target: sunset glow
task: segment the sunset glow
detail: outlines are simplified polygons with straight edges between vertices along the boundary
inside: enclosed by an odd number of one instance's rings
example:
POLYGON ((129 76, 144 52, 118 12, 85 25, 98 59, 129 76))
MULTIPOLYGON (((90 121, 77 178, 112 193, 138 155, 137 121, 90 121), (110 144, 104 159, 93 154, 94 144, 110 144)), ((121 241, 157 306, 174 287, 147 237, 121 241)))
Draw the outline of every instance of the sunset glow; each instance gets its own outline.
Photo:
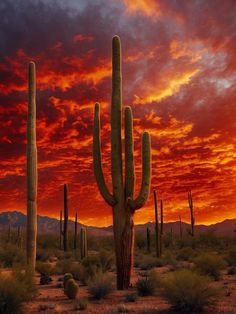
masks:
MULTIPOLYGON (((236 4, 235 0, 217 1, 120 0, 78 1, 30 1, 26 4, 18 5, 8 0, 0 8, 1 16, 6 17, 1 21, 0 92, 0 117, 1 121, 0 144, 0 212, 17 210, 26 213, 26 155, 27 83, 27 63, 35 60, 37 71, 37 133, 39 172, 38 214, 59 217, 59 212, 63 207, 63 184, 68 182, 70 218, 78 209, 79 221, 89 225, 103 226, 112 224, 111 209, 104 202, 98 190, 93 173, 92 144, 94 103, 99 102, 101 107, 102 143, 103 165, 107 182, 111 184, 110 163, 110 110, 111 88, 111 38, 118 33, 122 42, 123 104, 132 106, 134 121, 136 183, 136 194, 140 187, 141 163, 141 136, 144 130, 150 131, 152 144, 152 189, 156 187, 158 197, 164 199, 164 221, 177 221, 180 213, 183 221, 190 222, 187 196, 188 188, 192 189, 196 223, 210 224, 229 218, 236 218, 236 65, 235 58, 236 48, 235 21, 236 4)), ((136 224, 154 220, 152 192, 147 204, 134 215, 136 224)))

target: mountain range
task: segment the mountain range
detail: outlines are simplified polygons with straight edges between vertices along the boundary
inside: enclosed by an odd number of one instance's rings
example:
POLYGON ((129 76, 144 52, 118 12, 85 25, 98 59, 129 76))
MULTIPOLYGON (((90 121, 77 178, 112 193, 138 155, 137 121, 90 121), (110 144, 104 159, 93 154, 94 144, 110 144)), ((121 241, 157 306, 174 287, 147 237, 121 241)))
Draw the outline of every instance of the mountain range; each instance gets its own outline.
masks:
MULTIPOLYGON (((225 219, 227 220, 210 225, 195 225, 195 233, 200 234, 204 233, 211 232, 219 236, 227 236, 231 237, 236 236, 236 219, 225 219)), ((8 230, 6 229, 11 225, 11 228, 24 227, 26 226, 26 215, 20 212, 16 211, 8 211, 0 213, 0 231, 8 230)), ((38 234, 52 234, 59 233, 59 227, 60 223, 58 219, 45 216, 38 216, 38 234)), ((86 227, 88 234, 95 236, 112 236, 112 226, 106 227, 85 226, 85 225, 78 223, 78 230, 81 227, 86 227)), ((179 233, 180 226, 178 221, 174 222, 164 223, 164 232, 167 233, 171 232, 171 228, 174 235, 179 233)), ((150 228, 151 232, 154 232, 154 222, 148 222, 148 223, 136 225, 135 228, 136 233, 145 233, 147 228, 150 228)), ((182 226, 183 232, 187 232, 190 228, 190 225, 182 221, 182 226)), ((70 220, 68 222, 68 227, 69 231, 74 231, 74 222, 70 220)))

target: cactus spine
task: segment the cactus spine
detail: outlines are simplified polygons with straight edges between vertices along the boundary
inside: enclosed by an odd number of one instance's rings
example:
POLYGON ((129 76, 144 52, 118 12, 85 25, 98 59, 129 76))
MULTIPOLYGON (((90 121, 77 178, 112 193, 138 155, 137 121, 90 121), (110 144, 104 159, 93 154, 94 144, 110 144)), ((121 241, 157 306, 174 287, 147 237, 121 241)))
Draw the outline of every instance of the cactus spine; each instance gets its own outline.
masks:
POLYGON ((63 237, 63 243, 64 251, 65 253, 68 249, 68 185, 66 184, 64 184, 64 220, 63 237))
POLYGON ((151 242, 150 235, 150 230, 147 226, 146 232, 147 246, 147 252, 150 253, 151 251, 150 246, 151 242))
POLYGON ((193 207, 193 203, 192 194, 191 190, 189 190, 188 195, 188 200, 190 212, 191 228, 191 229, 190 233, 193 238, 194 236, 194 227, 195 221, 193 207))
POLYGON ((87 251, 87 230, 85 228, 81 228, 80 235, 80 251, 81 259, 85 258, 85 256, 86 258, 88 254, 87 251))
POLYGON ((159 257, 160 257, 160 238, 159 229, 158 212, 157 201, 156 190, 153 190, 154 200, 155 216, 155 230, 156 246, 156 256, 159 257))
POLYGON ((36 254, 36 247, 37 225, 37 158, 36 135, 36 77, 35 64, 32 62, 30 62, 28 72, 28 105, 27 128, 27 238, 26 250, 28 270, 33 271, 35 270, 36 254))
POLYGON ((74 233, 74 250, 78 249, 77 248, 77 231, 78 219, 78 215, 76 210, 75 218, 74 233))
POLYGON ((125 289, 129 287, 133 262, 134 234, 134 226, 133 217, 135 210, 141 208, 145 203, 149 194, 151 171, 151 160, 150 137, 148 133, 144 132, 142 139, 142 180, 140 192, 136 199, 133 199, 134 186, 135 182, 133 147, 133 125, 132 112, 130 107, 125 107, 125 124, 124 128, 125 136, 125 176, 123 179, 122 152, 122 138, 121 134, 122 128, 122 103, 121 80, 121 46, 119 36, 114 36, 112 42, 112 90, 111 113, 111 170, 113 193, 110 193, 105 182, 104 175, 102 169, 100 138, 100 111, 98 102, 95 104, 93 149, 94 171, 98 187, 102 196, 105 200, 113 209, 113 226, 115 247, 117 276, 117 289, 125 289))

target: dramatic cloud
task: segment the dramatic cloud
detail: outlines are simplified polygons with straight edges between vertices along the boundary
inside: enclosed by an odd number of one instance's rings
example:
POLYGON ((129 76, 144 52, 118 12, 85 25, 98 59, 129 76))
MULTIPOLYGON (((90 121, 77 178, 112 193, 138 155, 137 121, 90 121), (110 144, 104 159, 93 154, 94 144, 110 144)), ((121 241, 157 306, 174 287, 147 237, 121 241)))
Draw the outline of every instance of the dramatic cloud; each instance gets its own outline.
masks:
MULTIPOLYGON (((163 198, 165 220, 177 220, 180 213, 184 221, 189 221, 187 190, 192 188, 197 223, 209 223, 235 217, 236 195, 236 64, 235 60, 236 46, 236 2, 232 0, 193 1, 149 0, 132 1, 128 0, 93 0, 19 1, 7 0, 0 4, 1 19, 0 24, 0 119, 1 123, 0 140, 0 194, 1 200, 0 211, 11 210, 26 211, 25 191, 26 181, 26 161, 27 71, 28 61, 36 61, 37 71, 37 132, 39 160, 39 185, 38 202, 39 214, 57 216, 63 205, 63 184, 68 182, 70 199, 70 214, 72 218, 77 208, 82 222, 95 225, 107 225, 111 223, 111 210, 104 202, 98 191, 93 174, 92 154, 93 111, 94 104, 97 100, 101 105, 103 165, 107 182, 111 190, 110 163, 110 110, 111 88, 111 37, 117 33, 122 39, 123 63, 123 103, 132 107, 134 119, 136 181, 136 193, 139 189, 141 176, 141 135, 145 129, 150 132, 152 139, 152 189, 157 187, 159 199, 163 198)), ((154 219, 152 193, 146 206, 136 213, 136 223, 154 219)))

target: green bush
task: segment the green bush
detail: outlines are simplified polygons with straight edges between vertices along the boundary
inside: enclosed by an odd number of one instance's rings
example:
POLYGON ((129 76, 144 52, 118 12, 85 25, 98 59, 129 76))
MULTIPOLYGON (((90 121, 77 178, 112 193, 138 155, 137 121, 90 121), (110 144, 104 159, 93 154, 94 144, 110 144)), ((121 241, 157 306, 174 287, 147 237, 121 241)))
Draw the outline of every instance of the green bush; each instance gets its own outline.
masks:
POLYGON ((103 250, 103 251, 100 252, 98 256, 99 256, 99 260, 100 266, 103 272, 105 272, 111 270, 112 267, 114 263, 114 259, 112 255, 108 252, 103 250))
POLYGON ((194 262, 198 271, 202 274, 205 275, 207 275, 217 280, 220 278, 220 272, 226 265, 224 261, 219 255, 205 253, 194 259, 194 262))
POLYGON ((147 296, 154 295, 156 290, 156 284, 155 280, 151 277, 145 276, 147 277, 143 278, 138 279, 138 280, 136 284, 136 288, 140 296, 147 296))
POLYGON ((75 301, 75 305, 74 309, 77 310, 86 310, 88 306, 89 302, 87 298, 81 298, 75 301))
POLYGON ((135 293, 129 293, 125 295, 125 302, 135 302, 138 298, 137 294, 135 293))
POLYGON ((74 279, 70 278, 69 280, 69 277, 65 284, 65 290, 64 288, 65 293, 69 299, 75 299, 77 295, 79 288, 78 284, 76 283, 74 279))
POLYGON ((31 281, 25 275, 19 274, 16 279, 12 276, 8 277, 0 276, 0 314, 15 314, 22 313, 22 308, 23 302, 28 301, 35 296, 36 291, 31 281))
POLYGON ((19 263, 23 265, 25 261, 25 255, 23 251, 19 249, 16 245, 9 243, 5 243, 0 249, 0 264, 4 267, 12 267, 14 263, 19 263))
POLYGON ((181 260, 188 261, 192 256, 193 258, 194 253, 195 253, 193 249, 190 247, 185 247, 181 249, 180 249, 177 254, 176 258, 178 259, 176 260, 181 260))
POLYGON ((53 272, 53 268, 51 264, 50 263, 46 263, 39 261, 37 261, 36 266, 36 270, 39 274, 43 275, 47 275, 50 276, 53 272))
POLYGON ((95 300, 96 299, 102 299, 106 297, 113 289, 112 281, 110 276, 106 274, 102 273, 95 275, 95 277, 90 280, 88 286, 89 292, 95 300))
POLYGON ((229 266, 236 266, 236 248, 231 248, 233 249, 230 249, 226 257, 226 260, 229 266))
POLYGON ((66 286, 66 284, 69 279, 73 279, 73 277, 71 273, 66 273, 63 278, 63 285, 64 289, 66 286))
POLYGON ((161 292, 164 297, 171 303, 175 310, 188 313, 192 313, 197 312, 203 310, 204 307, 212 302, 212 297, 216 296, 216 290, 210 287, 209 279, 192 271, 187 269, 183 269, 167 275, 161 282, 161 292))

